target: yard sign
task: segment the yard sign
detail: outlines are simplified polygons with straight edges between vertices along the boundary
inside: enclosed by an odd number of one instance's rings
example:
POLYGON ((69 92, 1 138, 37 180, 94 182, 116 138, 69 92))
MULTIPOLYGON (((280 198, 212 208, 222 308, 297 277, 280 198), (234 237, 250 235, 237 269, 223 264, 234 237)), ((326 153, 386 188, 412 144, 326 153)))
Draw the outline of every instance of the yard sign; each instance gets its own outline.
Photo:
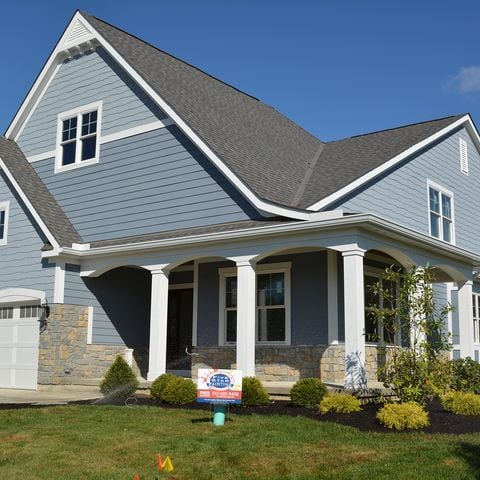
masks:
POLYGON ((238 370, 210 369, 198 369, 197 402, 206 403, 227 403, 240 404, 242 397, 242 372, 238 370))

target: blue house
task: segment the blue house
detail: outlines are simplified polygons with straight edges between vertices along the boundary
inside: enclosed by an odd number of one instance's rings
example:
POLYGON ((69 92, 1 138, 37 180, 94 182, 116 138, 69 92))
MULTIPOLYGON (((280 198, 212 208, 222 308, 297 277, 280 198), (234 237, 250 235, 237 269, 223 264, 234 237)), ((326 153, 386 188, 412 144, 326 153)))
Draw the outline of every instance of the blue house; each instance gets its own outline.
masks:
POLYGON ((386 266, 430 266, 436 274, 435 288, 439 302, 457 305, 447 322, 454 341, 453 357, 479 357, 480 291, 472 280, 480 260, 480 236, 478 216, 480 209, 480 138, 470 115, 463 114, 330 142, 321 141, 263 102, 103 21, 78 10, 72 18, 0 142, 0 388, 37 388, 38 384, 96 384, 118 353, 124 355, 141 378, 152 380, 167 370, 194 376, 199 367, 237 368, 266 382, 285 382, 313 376, 331 383, 356 387, 360 379, 374 382, 383 351, 402 341, 365 313, 369 303, 382 301, 371 297, 368 286, 382 279, 386 266))

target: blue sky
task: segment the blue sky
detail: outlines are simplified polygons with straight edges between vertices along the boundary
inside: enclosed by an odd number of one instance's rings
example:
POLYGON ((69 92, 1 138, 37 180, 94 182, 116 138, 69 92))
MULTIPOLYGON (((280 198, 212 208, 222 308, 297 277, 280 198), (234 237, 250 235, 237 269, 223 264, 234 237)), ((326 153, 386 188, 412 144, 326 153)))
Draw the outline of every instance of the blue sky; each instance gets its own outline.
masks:
POLYGON ((172 1, 76 0, 25 0, 2 4, 2 24, 0 40, 3 47, 0 77, 0 128, 3 133, 77 7, 140 37, 270 104, 323 140, 330 140, 469 111, 480 126, 480 59, 478 27, 480 2, 473 0, 374 1, 268 0, 182 0, 172 1))

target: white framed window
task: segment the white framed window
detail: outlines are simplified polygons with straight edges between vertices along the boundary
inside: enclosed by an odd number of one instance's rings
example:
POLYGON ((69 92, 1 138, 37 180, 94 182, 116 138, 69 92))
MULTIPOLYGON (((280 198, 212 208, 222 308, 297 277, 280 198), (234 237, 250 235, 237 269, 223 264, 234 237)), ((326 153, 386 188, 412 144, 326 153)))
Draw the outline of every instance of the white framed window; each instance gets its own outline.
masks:
POLYGON ((365 341, 371 343, 377 343, 381 345, 393 345, 402 346, 402 337, 401 324, 399 318, 391 318, 379 319, 370 309, 371 305, 380 308, 390 308, 393 306, 388 304, 389 299, 385 299, 383 293, 375 293, 373 287, 381 281, 383 292, 389 291, 396 299, 399 293, 399 284, 385 279, 385 272, 377 269, 369 268, 365 268, 364 281, 365 299, 364 303, 365 307, 365 341))
MULTIPOLYGON (((256 344, 290 344, 291 338, 290 327, 291 323, 290 300, 291 291, 290 280, 291 262, 285 262, 276 264, 261 264, 256 266, 256 344)), ((237 315, 237 276, 235 268, 223 268, 219 270, 220 277, 219 308, 219 345, 234 345, 236 341, 237 315)))
POLYGON ((432 182, 427 181, 428 191, 429 219, 429 230, 430 236, 437 238, 446 242, 454 244, 455 242, 454 219, 454 202, 453 193, 442 187, 432 182))
POLYGON ((466 140, 462 138, 459 138, 459 148, 460 162, 461 172, 468 176, 469 173, 468 150, 468 148, 466 140))
POLYGON ((479 345, 480 341, 480 294, 473 293, 472 297, 473 317, 473 329, 474 343, 479 345))
POLYGON ((58 114, 57 123, 57 140, 56 153, 55 172, 66 171, 80 167, 98 163, 99 159, 99 152, 102 109, 102 102, 100 101, 58 114))
POLYGON ((9 218, 9 207, 10 201, 5 201, 0 203, 0 246, 7 244, 8 224, 9 218))

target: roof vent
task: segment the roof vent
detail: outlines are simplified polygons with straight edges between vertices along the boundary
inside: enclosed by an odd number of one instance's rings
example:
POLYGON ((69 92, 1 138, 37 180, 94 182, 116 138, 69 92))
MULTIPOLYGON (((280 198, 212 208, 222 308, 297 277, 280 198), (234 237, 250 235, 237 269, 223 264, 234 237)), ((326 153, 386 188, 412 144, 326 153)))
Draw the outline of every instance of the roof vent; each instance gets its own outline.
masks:
POLYGON ((468 153, 467 142, 462 138, 460 138, 459 141, 460 156, 460 160, 461 172, 467 175, 469 174, 468 153))

